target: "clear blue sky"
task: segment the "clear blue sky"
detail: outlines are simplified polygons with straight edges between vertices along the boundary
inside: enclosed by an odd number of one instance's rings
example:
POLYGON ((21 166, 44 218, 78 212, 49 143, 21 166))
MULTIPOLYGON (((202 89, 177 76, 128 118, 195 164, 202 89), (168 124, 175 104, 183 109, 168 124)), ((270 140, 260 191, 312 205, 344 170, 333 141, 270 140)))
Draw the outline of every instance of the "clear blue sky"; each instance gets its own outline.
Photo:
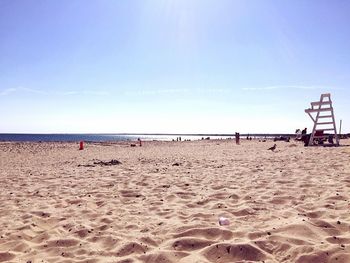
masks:
POLYGON ((61 132, 235 132, 293 132, 297 128, 312 127, 312 122, 304 112, 311 101, 318 100, 321 93, 328 92, 332 93, 337 123, 343 118, 343 132, 350 132, 349 104, 350 96, 350 1, 342 0, 293 0, 287 1, 253 0, 86 0, 34 1, 0 0, 0 132, 36 132, 40 133, 61 132))

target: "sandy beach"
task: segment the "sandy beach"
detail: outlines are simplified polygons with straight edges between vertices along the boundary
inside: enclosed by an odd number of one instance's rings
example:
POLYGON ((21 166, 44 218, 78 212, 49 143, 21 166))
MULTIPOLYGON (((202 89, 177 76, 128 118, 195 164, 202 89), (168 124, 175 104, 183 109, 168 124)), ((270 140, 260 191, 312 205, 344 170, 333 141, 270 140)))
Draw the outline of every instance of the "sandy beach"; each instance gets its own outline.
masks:
MULTIPOLYGON (((84 151, 78 151, 78 143, 24 143, 0 142, 0 262, 110 262, 129 263, 136 262, 191 263, 266 262, 328 263, 333 262, 345 263, 350 261, 350 147, 305 147, 299 142, 278 142, 275 152, 267 150, 274 142, 242 141, 241 145, 235 145, 232 140, 207 140, 186 142, 145 142, 143 146, 130 147, 130 143, 86 143, 84 151), (230 225, 220 226, 217 219, 221 216, 228 218, 230 225)), ((349 145, 350 140, 342 140, 340 144, 349 145)))

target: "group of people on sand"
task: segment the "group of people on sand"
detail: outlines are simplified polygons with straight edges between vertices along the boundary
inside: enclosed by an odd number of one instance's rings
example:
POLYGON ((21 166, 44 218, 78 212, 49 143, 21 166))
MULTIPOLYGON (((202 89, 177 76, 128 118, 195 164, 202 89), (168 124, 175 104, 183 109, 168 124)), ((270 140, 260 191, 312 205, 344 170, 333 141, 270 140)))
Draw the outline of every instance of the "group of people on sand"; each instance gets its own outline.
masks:
MULTIPOLYGON (((309 146, 311 136, 310 132, 308 135, 307 130, 307 128, 302 129, 304 130, 297 129, 296 131, 297 137, 296 135, 296 140, 298 140, 304 142, 304 146, 309 146)), ((328 135, 328 139, 327 136, 324 138, 322 138, 323 134, 324 136, 323 130, 318 130, 320 131, 316 131, 314 135, 316 136, 320 136, 322 137, 320 138, 313 139, 316 144, 322 144, 326 141, 328 140, 328 142, 332 144, 334 143, 333 139, 333 135, 328 135)))

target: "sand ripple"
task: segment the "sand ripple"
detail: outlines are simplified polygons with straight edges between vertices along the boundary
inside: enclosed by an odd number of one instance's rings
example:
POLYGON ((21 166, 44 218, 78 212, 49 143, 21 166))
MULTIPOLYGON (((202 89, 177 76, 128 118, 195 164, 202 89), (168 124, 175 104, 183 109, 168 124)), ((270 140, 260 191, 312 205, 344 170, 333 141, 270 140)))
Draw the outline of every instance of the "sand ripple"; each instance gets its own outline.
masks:
POLYGON ((0 252, 0 262, 108 262, 131 263, 150 262, 175 263, 282 262, 313 263, 350 262, 350 147, 329 148, 305 147, 297 143, 290 144, 279 141, 275 152, 267 151, 272 142, 248 141, 237 147, 232 141, 216 141, 186 142, 146 142, 143 147, 131 147, 127 143, 108 144, 87 144, 85 151, 78 151, 78 145, 70 143, 0 143, 0 252), (230 219, 230 226, 219 226, 218 216, 224 216, 230 219), (119 165, 95 165, 96 159, 107 163, 111 160, 120 160, 119 165))

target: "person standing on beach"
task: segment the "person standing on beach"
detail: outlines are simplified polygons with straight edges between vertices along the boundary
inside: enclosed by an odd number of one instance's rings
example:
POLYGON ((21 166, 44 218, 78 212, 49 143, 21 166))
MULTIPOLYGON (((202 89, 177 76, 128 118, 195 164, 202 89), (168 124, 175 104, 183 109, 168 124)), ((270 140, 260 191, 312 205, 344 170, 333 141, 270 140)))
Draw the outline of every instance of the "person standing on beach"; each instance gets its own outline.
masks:
POLYGON ((304 128, 301 133, 302 135, 306 135, 307 133, 307 128, 304 128))
POLYGON ((235 136, 236 144, 239 145, 240 141, 239 143, 240 139, 240 134, 237 132, 236 131, 235 136))

